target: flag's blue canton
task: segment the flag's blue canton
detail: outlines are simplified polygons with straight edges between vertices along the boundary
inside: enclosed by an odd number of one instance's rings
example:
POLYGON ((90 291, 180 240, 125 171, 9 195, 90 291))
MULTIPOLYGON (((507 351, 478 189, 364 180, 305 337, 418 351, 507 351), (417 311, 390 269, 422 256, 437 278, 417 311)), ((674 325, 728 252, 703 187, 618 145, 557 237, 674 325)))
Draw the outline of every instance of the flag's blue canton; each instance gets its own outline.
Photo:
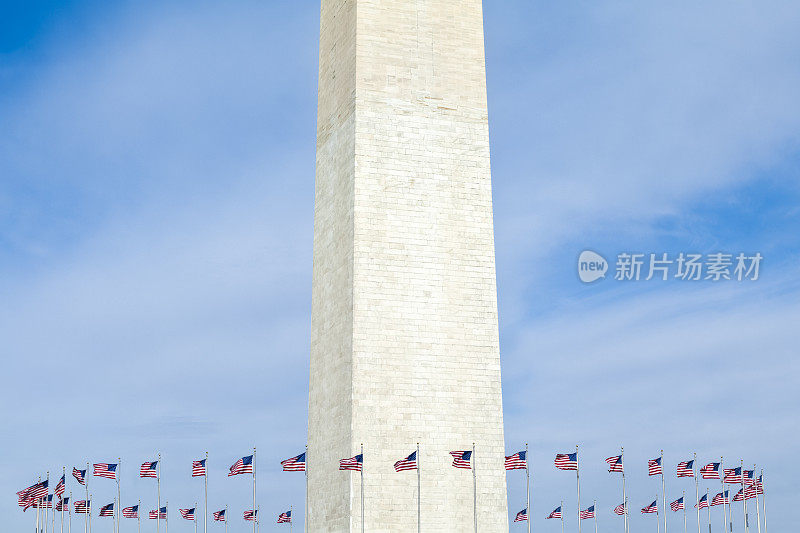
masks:
POLYGON ((250 455, 242 458, 242 464, 244 465, 248 465, 252 464, 253 456, 254 455, 250 455))
POLYGON ((464 451, 462 455, 462 459, 465 461, 470 461, 472 452, 470 451, 464 451))

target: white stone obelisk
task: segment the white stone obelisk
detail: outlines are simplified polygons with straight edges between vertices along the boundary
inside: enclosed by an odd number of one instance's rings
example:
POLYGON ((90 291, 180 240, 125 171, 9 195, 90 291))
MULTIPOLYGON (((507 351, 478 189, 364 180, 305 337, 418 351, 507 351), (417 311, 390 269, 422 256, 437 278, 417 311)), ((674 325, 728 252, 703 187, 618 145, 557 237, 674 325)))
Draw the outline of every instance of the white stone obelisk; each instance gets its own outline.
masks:
POLYGON ((477 449, 477 520, 480 533, 508 531, 491 186, 482 7, 480 0, 322 0, 321 14, 308 453, 309 528, 313 533, 362 531, 359 475, 338 470, 338 460, 356 455, 364 443, 365 529, 368 533, 417 530, 417 490, 421 491, 421 531, 473 532, 473 473, 452 467, 449 451, 477 449), (423 468, 419 490, 415 472, 395 472, 392 463, 414 451, 419 441, 423 468))

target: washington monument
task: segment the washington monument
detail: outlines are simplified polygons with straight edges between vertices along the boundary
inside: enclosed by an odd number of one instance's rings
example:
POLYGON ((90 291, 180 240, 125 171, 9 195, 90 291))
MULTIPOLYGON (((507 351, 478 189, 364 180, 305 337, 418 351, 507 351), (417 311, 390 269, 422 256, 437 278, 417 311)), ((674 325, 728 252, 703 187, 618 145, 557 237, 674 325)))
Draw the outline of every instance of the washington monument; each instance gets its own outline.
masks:
POLYGON ((392 464, 420 447, 421 531, 462 532, 474 531, 473 502, 480 532, 508 532, 489 144, 482 7, 480 0, 322 0, 320 38, 309 417, 308 492, 309 532, 417 532, 417 472, 395 472, 392 464), (361 519, 362 490, 359 473, 338 470, 338 460, 359 454, 364 448, 364 524, 361 519), (473 450, 474 484, 472 471, 452 467, 451 451, 473 450))

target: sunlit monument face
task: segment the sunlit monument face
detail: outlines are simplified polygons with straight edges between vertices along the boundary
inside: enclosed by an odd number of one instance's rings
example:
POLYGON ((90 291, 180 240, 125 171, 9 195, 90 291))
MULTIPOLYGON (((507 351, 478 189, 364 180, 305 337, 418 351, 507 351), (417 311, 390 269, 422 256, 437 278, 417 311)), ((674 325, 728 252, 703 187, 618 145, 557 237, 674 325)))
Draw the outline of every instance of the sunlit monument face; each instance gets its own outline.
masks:
POLYGON ((309 427, 309 532, 361 531, 361 482, 359 474, 338 470, 338 460, 358 454, 364 445, 364 519, 366 531, 415 531, 417 527, 417 473, 393 471, 393 463, 420 447, 421 517, 423 531, 471 531, 473 527, 473 473, 452 467, 451 450, 474 450, 479 531, 507 531, 506 495, 488 128, 481 0, 323 0, 321 14, 309 427))

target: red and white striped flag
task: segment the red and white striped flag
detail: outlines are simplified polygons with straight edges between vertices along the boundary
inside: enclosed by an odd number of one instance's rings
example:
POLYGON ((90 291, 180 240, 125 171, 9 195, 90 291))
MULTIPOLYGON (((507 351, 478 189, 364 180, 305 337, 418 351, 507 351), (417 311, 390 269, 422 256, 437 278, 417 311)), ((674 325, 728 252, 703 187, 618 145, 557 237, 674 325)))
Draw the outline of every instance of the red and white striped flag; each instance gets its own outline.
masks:
POLYGON ((127 507, 122 509, 122 516, 126 518, 138 518, 138 505, 127 507))
POLYGON ((453 451, 449 452, 453 459, 452 466, 456 468, 465 469, 471 469, 471 459, 472 451, 466 450, 468 451, 453 451))
POLYGON ((693 473, 694 465, 694 459, 689 461, 684 461, 679 463, 677 467, 677 477, 694 477, 694 471, 693 473))
POLYGON ((657 501, 654 501, 649 505, 641 509, 641 512, 645 514, 656 513, 658 512, 657 501))
POLYGON ((197 460, 193 461, 192 466, 192 477, 201 477, 206 476, 206 459, 197 460))
POLYGON ((140 478, 157 478, 157 465, 158 461, 152 461, 143 463, 140 468, 140 478))
POLYGON ((720 463, 713 463, 713 462, 706 465, 699 470, 701 474, 703 479, 720 479, 719 473, 720 463))
POLYGON ((682 510, 685 508, 684 502, 684 498, 682 497, 670 503, 671 510, 675 512, 682 510))
POLYGON ((614 513, 621 516, 625 514, 625 504, 623 503, 621 504, 620 504, 614 508, 614 513))
POLYGON ((514 454, 505 457, 505 470, 523 469, 527 469, 527 457, 526 459, 527 451, 521 451, 514 454))
POLYGON ((577 453, 566 454, 560 453, 555 456, 554 464, 557 469, 571 471, 576 471, 578 467, 577 457, 577 453))
POLYGON ((394 468, 396 472, 406 471, 411 470, 415 470, 418 468, 417 463, 417 452, 415 451, 408 456, 394 463, 394 468))
POLYGON ((187 520, 195 520, 195 508, 190 508, 192 509, 179 509, 179 511, 182 517, 183 518, 187 520))
POLYGON ((661 457, 657 457, 659 458, 652 459, 648 461, 648 475, 650 476, 659 475, 663 473, 662 465, 661 461, 661 457))
POLYGON ((98 463, 93 465, 93 476, 97 477, 101 477, 114 480, 116 479, 117 464, 105 463, 98 463))
POLYGON ((622 455, 618 455, 616 456, 609 457, 604 460, 609 464, 609 472, 614 472, 623 473, 623 462, 622 455))
POLYGON ((292 521, 292 510, 281 513, 278 518, 277 523, 291 523, 292 521))

